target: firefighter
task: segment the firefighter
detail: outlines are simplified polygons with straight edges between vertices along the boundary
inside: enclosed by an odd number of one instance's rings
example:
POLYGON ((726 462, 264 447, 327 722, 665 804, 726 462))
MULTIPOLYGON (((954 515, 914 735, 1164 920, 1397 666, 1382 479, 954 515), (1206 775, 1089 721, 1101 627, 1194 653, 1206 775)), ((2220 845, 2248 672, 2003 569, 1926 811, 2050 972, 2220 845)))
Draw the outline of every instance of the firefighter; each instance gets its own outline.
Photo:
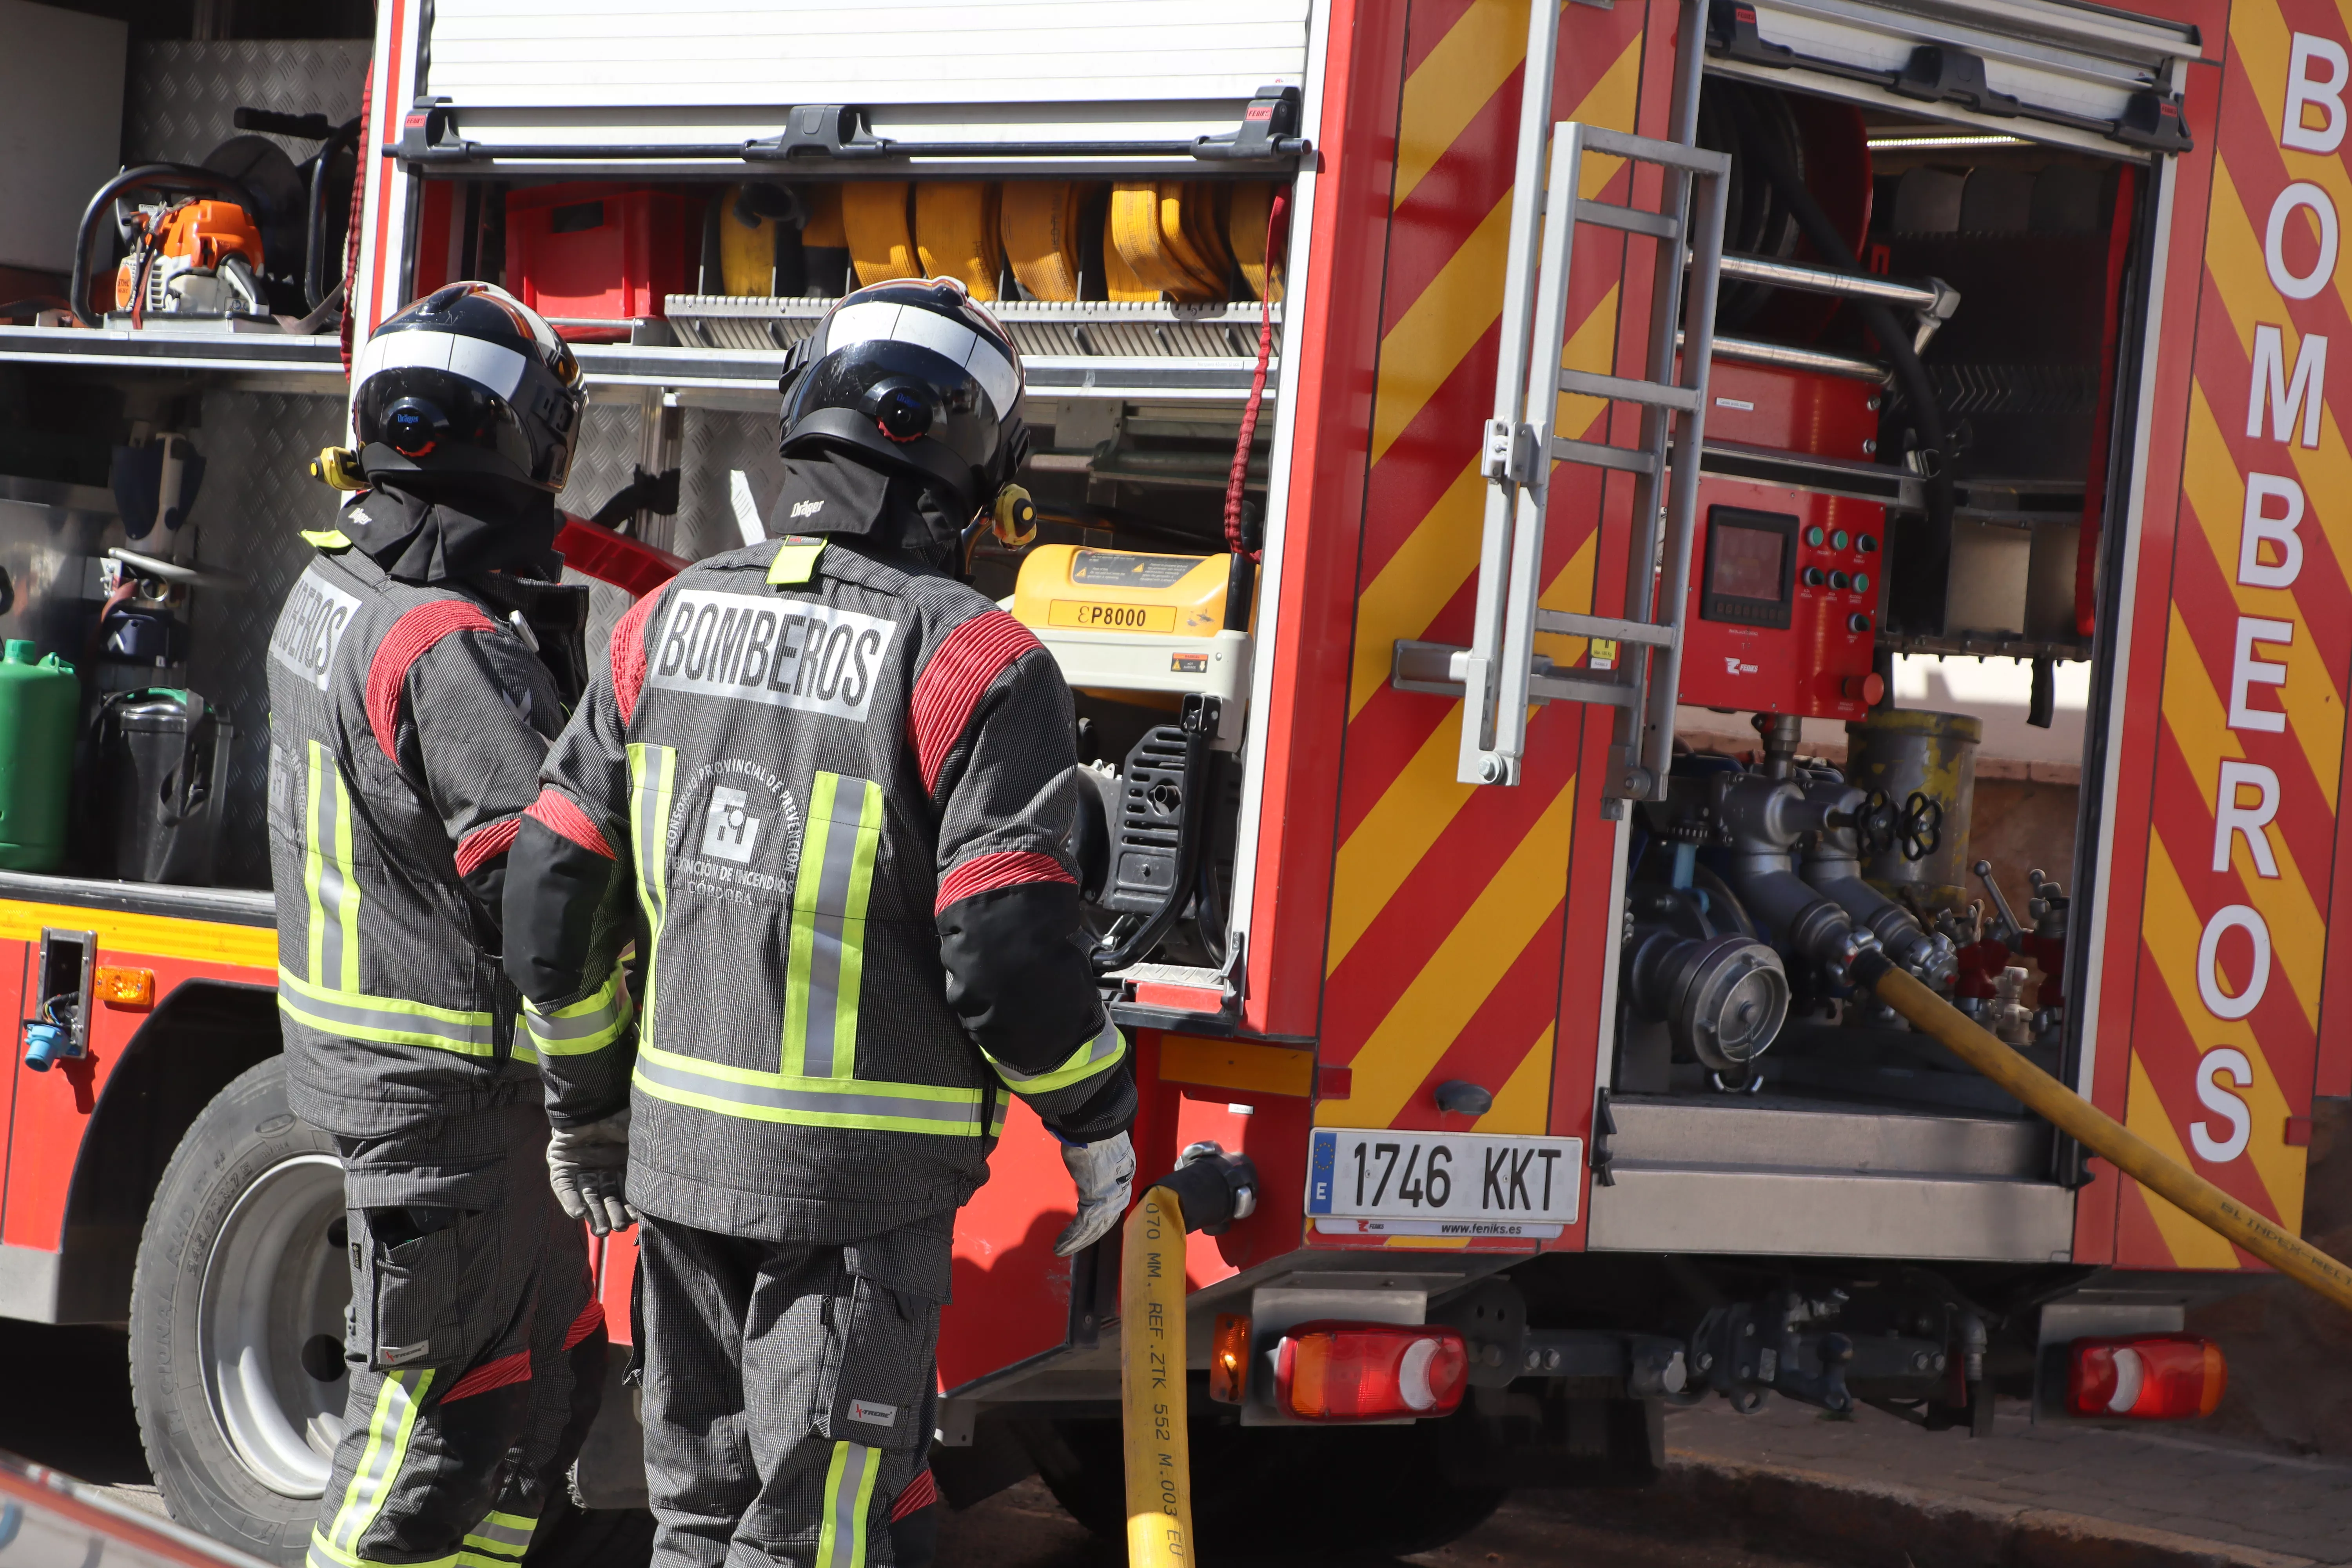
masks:
POLYGON ((320 552, 290 592, 271 640, 269 823, 280 956, 280 1005, 292 1110, 335 1137, 345 1170, 351 1290, 347 1413, 307 1559, 309 1568, 433 1563, 484 1568, 520 1561, 565 1481, 602 1394, 607 1334, 591 1291, 583 1232, 566 1221, 543 1176, 549 1130, 538 1071, 499 960, 506 858, 565 709, 555 668, 579 668, 580 590, 560 587, 553 495, 564 483, 585 397, 574 358, 544 321, 495 287, 467 281, 439 289, 383 323, 355 361, 351 420, 360 450, 327 453, 324 467, 359 469, 366 487, 329 530, 305 535, 320 552))
POLYGON ((960 580, 964 539, 997 502, 1025 448, 1018 352, 1001 325, 952 281, 899 280, 861 289, 831 310, 785 386, 782 488, 764 542, 698 563, 623 618, 582 707, 553 749, 517 843, 507 894, 508 957, 551 1083, 553 1180, 599 1227, 640 1216, 638 1280, 647 1476, 664 1568, 756 1563, 832 1568, 890 1563, 893 1501, 922 1474, 933 1431, 934 1354, 956 1211, 981 1184, 1012 1093, 1061 1139, 1079 1211, 1055 1245, 1066 1256, 1106 1235, 1127 1206, 1135 1088, 1087 962, 1072 851, 1081 799, 1071 697, 1050 657, 1022 626, 960 580))

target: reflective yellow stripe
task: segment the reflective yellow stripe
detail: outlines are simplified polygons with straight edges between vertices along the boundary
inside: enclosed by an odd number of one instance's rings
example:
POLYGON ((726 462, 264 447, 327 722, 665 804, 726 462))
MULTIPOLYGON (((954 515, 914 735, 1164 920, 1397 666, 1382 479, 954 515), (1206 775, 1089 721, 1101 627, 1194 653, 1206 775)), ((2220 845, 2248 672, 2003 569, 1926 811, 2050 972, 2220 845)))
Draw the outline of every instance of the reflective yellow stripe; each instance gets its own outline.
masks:
POLYGON ((768 572, 766 581, 775 585, 799 585, 807 584, 812 578, 825 544, 824 540, 787 539, 780 547, 768 572))
POLYGON ((383 1510, 407 1455, 418 1414, 436 1373, 427 1368, 415 1374, 417 1380, 412 1391, 406 1372, 386 1373, 372 1414, 368 1440, 343 1501, 322 1541, 314 1532, 313 1546, 322 1544, 348 1563, 358 1542, 383 1510))
POLYGON ((591 995, 544 1015, 527 1000, 523 1003, 525 1023, 532 1041, 541 1051, 551 1056, 587 1055, 610 1046, 625 1031, 634 1017, 634 1004, 622 982, 622 972, 617 965, 604 985, 591 995))
POLYGON ((300 537, 308 542, 321 550, 339 550, 351 548, 352 542, 339 529, 315 531, 306 530, 300 531, 300 537))
POLYGON ((835 1442, 827 1472, 822 1525, 814 1568, 866 1568, 867 1520, 876 1479, 880 1468, 880 1450, 847 1441, 835 1442))
POLYGON ((991 1056, 987 1058, 1003 1082, 1024 1095, 1037 1095, 1066 1088, 1115 1067, 1124 1054, 1125 1041, 1116 1025, 1107 1020, 1102 1029, 1057 1068, 1034 1077, 1025 1077, 991 1056))
MULTIPOLYGON (((361 1557, 335 1546, 314 1529, 306 1557, 306 1568, 467 1568, 468 1553, 461 1552, 418 1563, 392 1563, 361 1557)), ((488 1563, 506 1562, 510 1566, 512 1559, 488 1559, 488 1563)))
POLYGON ((871 781, 819 771, 814 777, 808 826, 793 892, 782 1064, 786 1076, 845 1079, 854 1076, 864 941, 873 872, 881 834, 884 798, 879 785, 871 781))
POLYGON ((641 1035, 652 1037, 659 942, 666 909, 666 875, 667 835, 676 766, 676 750, 648 743, 630 743, 626 749, 631 782, 631 826, 634 862, 638 896, 647 923, 647 948, 642 1003, 641 1035))
POLYGON ((945 1136, 971 1136, 979 1133, 985 1090, 850 1079, 818 1079, 731 1068, 666 1051, 641 1039, 634 1078, 637 1087, 660 1099, 742 1119, 798 1125, 911 1132, 945 1136))
POLYGON ((358 985, 360 890, 353 871, 353 828, 350 797, 340 770, 322 742, 308 741, 308 759, 305 888, 308 900, 307 963, 310 978, 321 984, 356 991, 358 985))
POLYGON ((446 1050, 465 1056, 488 1058, 496 1054, 495 1022, 490 1012, 453 1009, 406 1000, 315 985, 282 967, 279 972, 279 1007, 287 1016, 310 1026, 342 1037, 446 1050))
POLYGON ((492 1568, 512 1568, 530 1548, 538 1521, 533 1518, 492 1510, 464 1540, 460 1568, 478 1562, 492 1568))

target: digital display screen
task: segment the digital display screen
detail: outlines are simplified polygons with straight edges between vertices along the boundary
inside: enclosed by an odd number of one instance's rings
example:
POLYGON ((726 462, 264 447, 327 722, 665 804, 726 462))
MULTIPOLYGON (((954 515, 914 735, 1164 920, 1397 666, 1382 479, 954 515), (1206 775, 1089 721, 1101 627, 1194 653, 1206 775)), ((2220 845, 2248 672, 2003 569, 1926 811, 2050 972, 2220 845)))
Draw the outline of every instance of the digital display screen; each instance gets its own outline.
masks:
POLYGON ((1717 505, 1709 509, 1699 611, 1704 618, 1763 629, 1786 629, 1791 625, 1799 521, 1796 515, 1717 505))
POLYGON ((1783 568, 1789 540, 1778 530, 1760 529, 1718 521, 1714 531, 1709 588, 1711 595, 1774 602, 1782 597, 1783 568))

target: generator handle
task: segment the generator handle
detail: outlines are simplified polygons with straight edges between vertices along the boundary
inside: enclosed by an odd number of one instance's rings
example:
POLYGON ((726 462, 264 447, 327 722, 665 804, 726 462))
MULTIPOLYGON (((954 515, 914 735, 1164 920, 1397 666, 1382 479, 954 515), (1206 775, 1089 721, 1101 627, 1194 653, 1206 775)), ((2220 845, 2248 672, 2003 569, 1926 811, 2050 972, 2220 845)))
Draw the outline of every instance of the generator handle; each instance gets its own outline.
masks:
POLYGON ((85 210, 77 232, 68 301, 76 318, 85 328, 98 328, 103 319, 89 310, 92 252, 100 222, 121 196, 146 190, 207 194, 226 197, 257 217, 260 208, 244 184, 227 175, 196 166, 168 163, 154 163, 124 170, 99 188, 85 210))
POLYGON ((1207 838, 1205 817, 1210 762, 1221 722, 1221 700, 1213 696, 1196 694, 1186 696, 1181 720, 1186 743, 1181 792, 1176 867, 1160 907, 1123 939, 1095 947, 1090 956, 1095 974, 1108 975, 1147 957, 1174 924, 1194 889, 1207 838))

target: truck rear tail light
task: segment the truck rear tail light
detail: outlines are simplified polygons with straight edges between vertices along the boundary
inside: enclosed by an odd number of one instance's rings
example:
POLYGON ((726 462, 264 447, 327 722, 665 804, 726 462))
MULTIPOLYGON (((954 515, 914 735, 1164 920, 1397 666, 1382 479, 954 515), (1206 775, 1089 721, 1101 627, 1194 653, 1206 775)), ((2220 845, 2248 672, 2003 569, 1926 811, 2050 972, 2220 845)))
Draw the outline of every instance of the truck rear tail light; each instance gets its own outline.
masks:
POLYGON ((1280 1342, 1276 1353, 1276 1404, 1292 1415, 1308 1420, 1375 1420, 1444 1415, 1458 1407, 1466 1384, 1467 1359, 1462 1337, 1449 1327, 1319 1321, 1295 1326, 1280 1342))
POLYGON ((1246 1315, 1223 1313, 1215 1318, 1209 1369, 1209 1395, 1214 1401, 1233 1405, 1244 1404, 1246 1386, 1252 1319, 1246 1315))
POLYGON ((2221 1348, 2210 1341, 2190 1334, 2075 1340, 2071 1346, 2067 1406, 2074 1415, 2176 1420, 2211 1414, 2226 1389, 2228 1368, 2221 1348))

